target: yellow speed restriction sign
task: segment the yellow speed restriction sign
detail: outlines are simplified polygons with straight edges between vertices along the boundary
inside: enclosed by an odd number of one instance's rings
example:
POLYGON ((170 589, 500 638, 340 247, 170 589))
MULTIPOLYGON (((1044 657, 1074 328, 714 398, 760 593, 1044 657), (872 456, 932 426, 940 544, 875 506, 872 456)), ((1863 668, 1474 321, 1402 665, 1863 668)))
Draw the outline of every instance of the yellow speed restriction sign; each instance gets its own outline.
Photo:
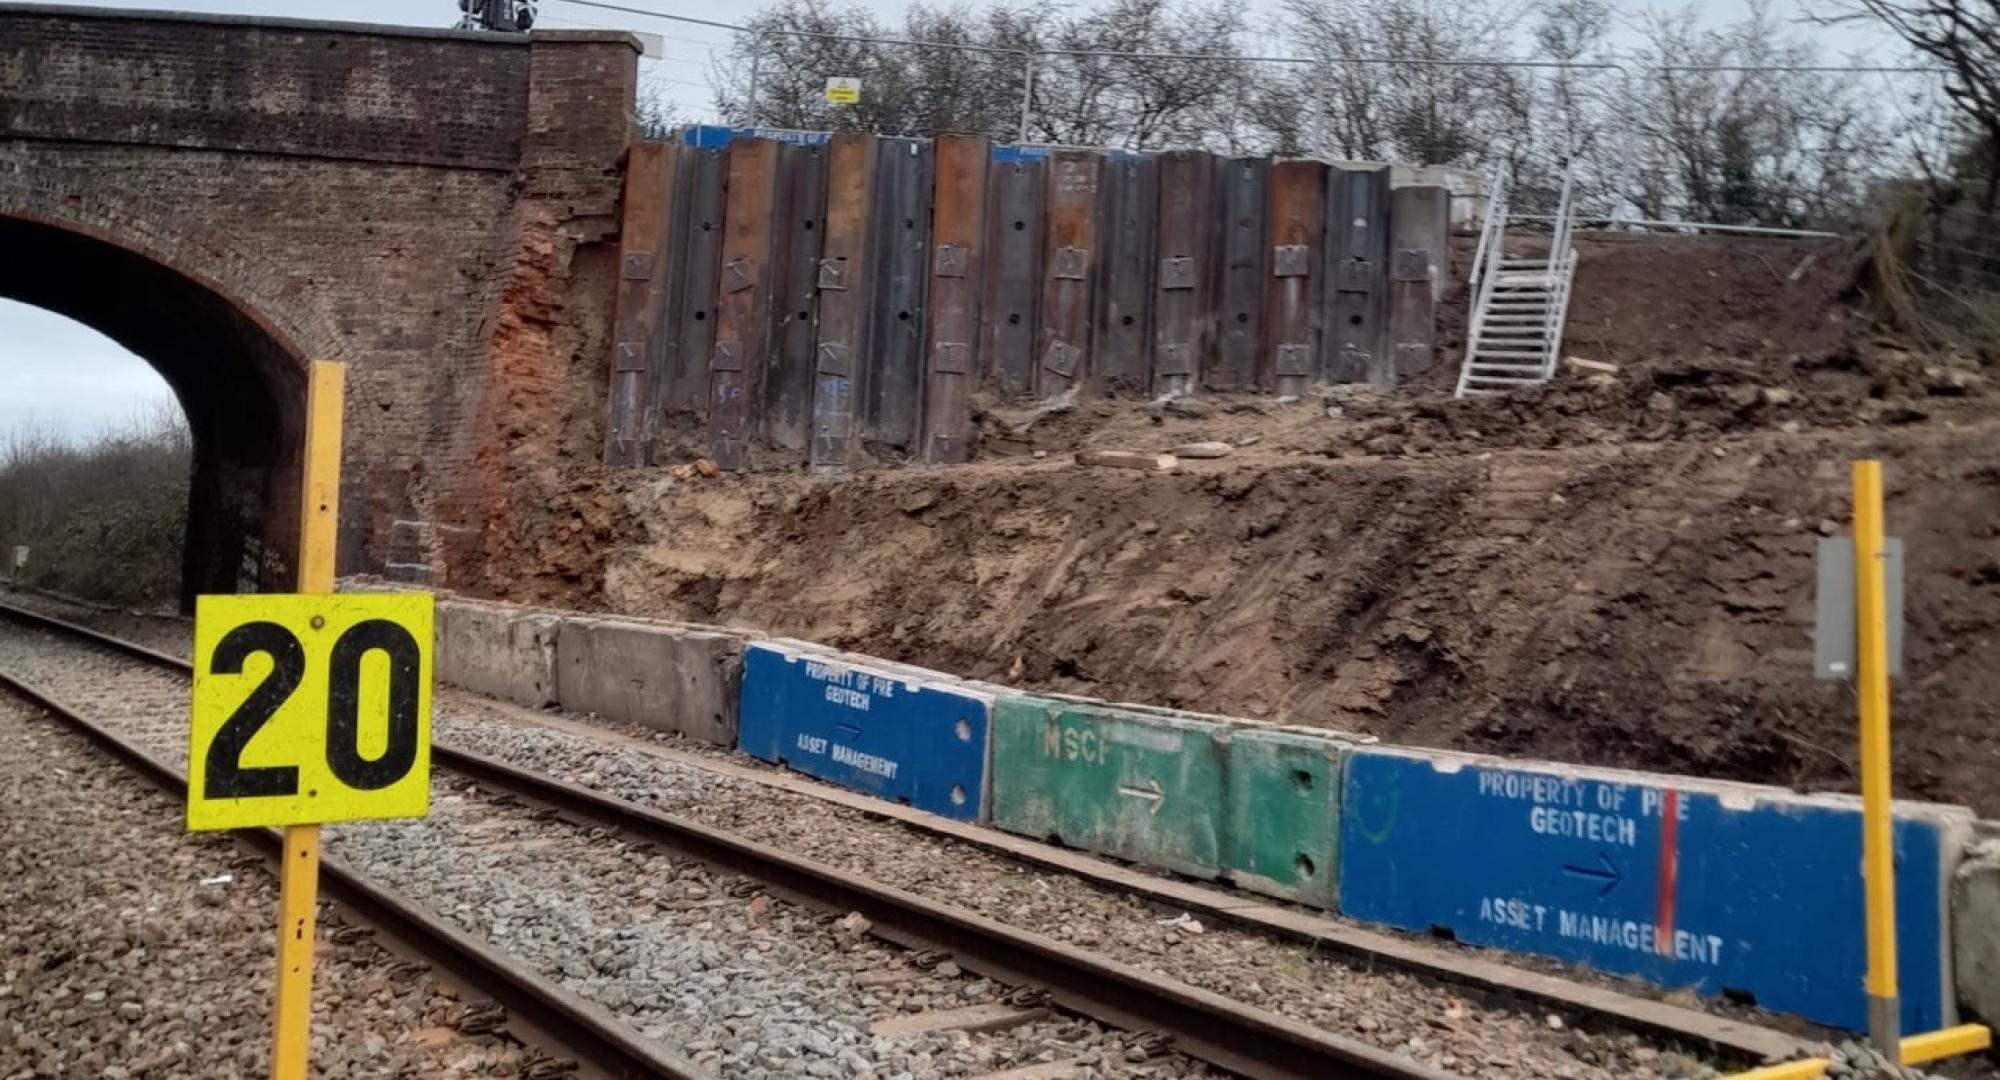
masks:
POLYGON ((197 601, 188 784, 187 828, 195 831, 423 816, 428 809, 434 598, 418 594, 366 594, 201 596, 197 601))

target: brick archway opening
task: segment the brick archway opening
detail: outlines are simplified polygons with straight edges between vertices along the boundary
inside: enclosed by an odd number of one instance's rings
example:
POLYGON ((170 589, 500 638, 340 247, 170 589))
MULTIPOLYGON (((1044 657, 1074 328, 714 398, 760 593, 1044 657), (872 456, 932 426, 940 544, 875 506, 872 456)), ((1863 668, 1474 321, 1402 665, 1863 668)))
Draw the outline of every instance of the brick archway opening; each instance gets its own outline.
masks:
POLYGON ((194 454, 183 562, 182 606, 190 609, 195 595, 291 587, 295 562, 299 450, 302 441, 305 385, 303 356, 262 318, 215 287, 105 238, 31 219, 0 214, 0 296, 58 313, 99 331, 153 366, 177 396, 192 433, 194 454))

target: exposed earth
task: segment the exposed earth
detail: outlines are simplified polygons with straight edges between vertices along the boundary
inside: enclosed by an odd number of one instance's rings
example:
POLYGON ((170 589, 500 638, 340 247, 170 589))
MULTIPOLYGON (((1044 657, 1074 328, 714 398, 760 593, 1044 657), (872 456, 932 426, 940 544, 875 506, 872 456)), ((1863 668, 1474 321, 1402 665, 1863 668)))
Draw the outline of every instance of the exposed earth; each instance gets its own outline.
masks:
POLYGON ((1848 252, 1832 244, 1657 237, 1586 236, 1562 372, 1551 386, 1507 398, 1451 399, 1457 344, 1447 340, 1439 369, 1392 396, 1353 390, 1298 400, 1204 396, 1165 403, 1087 400, 1063 411, 989 402, 979 463, 955 468, 892 468, 841 476, 707 476, 691 467, 583 477, 537 527, 537 572, 501 574, 492 563, 477 590, 502 597, 742 626, 1013 684, 1370 733, 1392 741, 1843 790, 1855 784, 1852 688, 1812 679, 1813 550, 1820 536, 1846 534, 1849 461, 1873 455, 1887 462, 1890 531, 1909 545, 1905 676, 1895 685, 1897 790, 2000 814, 2000 663, 2000 422, 1983 357, 1915 354, 1863 313, 1848 252), (1199 440, 1233 443, 1231 454, 1158 472, 1077 465, 1078 448, 1162 451, 1199 440))

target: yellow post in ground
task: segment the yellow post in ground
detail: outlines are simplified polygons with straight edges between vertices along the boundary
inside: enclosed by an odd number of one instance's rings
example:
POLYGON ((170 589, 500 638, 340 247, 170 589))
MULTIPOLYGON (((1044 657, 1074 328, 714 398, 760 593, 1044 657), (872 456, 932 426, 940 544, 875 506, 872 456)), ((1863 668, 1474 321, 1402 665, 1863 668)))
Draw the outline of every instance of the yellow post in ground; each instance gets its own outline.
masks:
MULTIPOLYGON (((274 1022, 271 1080, 306 1080, 310 1053, 310 1023, 319 859, 319 825, 292 825, 284 829, 274 1022)), ((310 368, 301 499, 301 523, 297 591, 301 593, 332 593, 334 584, 336 532, 344 397, 344 364, 316 360, 310 368)))
POLYGON ((1722 1080, 1820 1080, 1831 1066, 1830 1059, 1814 1058, 1773 1065, 1727 1076, 1722 1080))
POLYGON ((1896 1063, 1901 1061, 1900 1017, 1894 913, 1889 704, 1882 472, 1880 461, 1864 460, 1853 463, 1854 535, 1857 609, 1856 615, 1861 785, 1863 801, 1863 867, 1867 929, 1866 985, 1870 1039, 1876 1049, 1896 1063))

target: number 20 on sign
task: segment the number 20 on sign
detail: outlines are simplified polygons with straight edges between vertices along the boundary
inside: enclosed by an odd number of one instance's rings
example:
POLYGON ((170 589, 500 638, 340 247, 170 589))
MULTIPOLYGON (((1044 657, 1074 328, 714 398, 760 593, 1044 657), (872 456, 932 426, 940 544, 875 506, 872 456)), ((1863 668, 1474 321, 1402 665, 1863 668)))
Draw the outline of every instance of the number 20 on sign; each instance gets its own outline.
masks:
POLYGON ((194 831, 422 816, 427 812, 429 788, 433 598, 426 594, 210 595, 198 597, 187 824, 194 831))

